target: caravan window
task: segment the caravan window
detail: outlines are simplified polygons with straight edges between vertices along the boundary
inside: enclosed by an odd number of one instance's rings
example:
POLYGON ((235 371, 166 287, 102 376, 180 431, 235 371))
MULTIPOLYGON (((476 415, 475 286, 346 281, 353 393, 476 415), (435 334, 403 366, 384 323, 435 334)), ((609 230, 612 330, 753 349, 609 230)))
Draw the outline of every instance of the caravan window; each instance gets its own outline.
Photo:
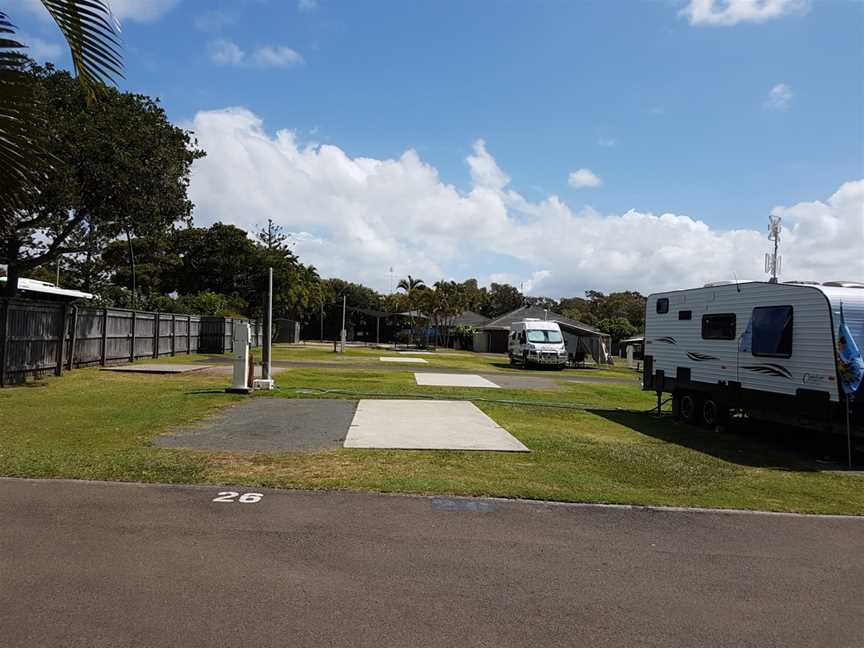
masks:
POLYGON ((656 313, 660 314, 664 314, 668 313, 669 309, 669 298, 659 298, 656 303, 656 313))
POLYGON ((757 356, 782 357, 790 357, 792 353, 793 325, 793 306, 754 307, 752 314, 752 355, 757 356))
POLYGON ((704 315, 702 318, 702 339, 725 340, 734 340, 736 336, 736 316, 733 312, 732 314, 718 314, 704 315))

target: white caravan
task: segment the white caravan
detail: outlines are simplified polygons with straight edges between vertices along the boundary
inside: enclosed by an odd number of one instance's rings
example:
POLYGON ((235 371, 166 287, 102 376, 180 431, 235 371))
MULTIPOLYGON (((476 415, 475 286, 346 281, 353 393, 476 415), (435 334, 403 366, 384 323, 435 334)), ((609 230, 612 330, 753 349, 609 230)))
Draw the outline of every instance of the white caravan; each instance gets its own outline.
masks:
POLYGON ((508 354, 511 364, 521 363, 525 367, 531 364, 549 365, 561 370, 567 365, 567 353, 562 332, 557 322, 529 318, 511 324, 511 331, 508 341, 508 354))
MULTIPOLYGON (((688 422, 702 422, 710 427, 723 423, 731 411, 740 411, 752 417, 838 432, 845 430, 845 399, 838 379, 835 346, 842 304, 846 323, 859 348, 864 347, 864 283, 832 282, 823 285, 813 284, 746 282, 721 282, 704 287, 649 295, 646 308, 643 389, 673 395, 673 412, 688 422)), ((853 400, 853 424, 858 434, 864 433, 864 384, 853 400)))

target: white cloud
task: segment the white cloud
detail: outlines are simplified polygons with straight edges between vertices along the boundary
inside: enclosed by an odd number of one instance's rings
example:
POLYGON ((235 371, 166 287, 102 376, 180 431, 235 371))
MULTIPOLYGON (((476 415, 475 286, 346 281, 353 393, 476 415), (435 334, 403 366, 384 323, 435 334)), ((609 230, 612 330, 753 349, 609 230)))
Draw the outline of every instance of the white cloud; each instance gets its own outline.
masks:
MULTIPOLYGON (((209 155, 195 163, 190 191, 197 223, 230 222, 254 232, 255 225, 273 217, 294 233, 295 249, 303 261, 314 264, 324 276, 341 276, 386 291, 389 283, 388 268, 428 279, 476 277, 486 283, 494 275, 477 273, 477 268, 496 268, 495 277, 548 296, 580 295, 585 289, 653 291, 701 285, 707 281, 730 278, 763 278, 763 253, 769 248, 761 221, 754 229, 720 230, 689 216, 631 210, 622 214, 603 214, 589 207, 576 212, 553 194, 533 202, 509 188, 509 179, 480 140, 466 158, 473 180, 465 192, 441 181, 437 171, 410 149, 395 159, 352 158, 336 145, 303 145, 292 131, 266 132, 260 119, 245 108, 199 112, 190 125, 209 155)), ((807 202, 773 210, 784 218, 784 279, 864 279, 860 246, 864 236, 864 179, 845 183, 825 201, 807 202)))
POLYGON ((115 17, 122 21, 127 19, 140 22, 146 22, 154 20, 171 10, 178 2, 178 0, 109 0, 111 10, 115 17))
POLYGON ((208 48, 211 59, 215 63, 223 65, 251 65, 259 67, 284 67, 304 64, 304 59, 301 54, 288 47, 282 46, 265 46, 248 53, 235 43, 227 39, 217 39, 209 43, 208 48))
MULTIPOLYGON (((169 11, 177 4, 179 0, 108 0, 108 4, 114 17, 120 21, 127 20, 142 22, 149 22, 157 19, 169 11)), ((50 17, 40 0, 13 0, 13 7, 16 5, 22 7, 43 18, 50 20, 50 17)))
POLYGON ((788 108, 790 102, 793 96, 791 89, 787 84, 781 83, 772 87, 768 94, 768 96, 764 103, 764 107, 768 109, 784 111, 788 108))
POLYGON ((690 0, 687 5, 679 13, 688 17, 690 25, 730 26, 743 22, 752 22, 759 23, 794 13, 803 13, 807 8, 808 4, 807 0, 690 0))
POLYGON ((572 187, 576 188, 591 187, 596 187, 602 184, 601 178, 599 177, 589 169, 583 168, 570 173, 568 177, 568 184, 572 187))
POLYGON ((211 59, 214 63, 225 65, 238 65, 244 62, 246 55, 244 51, 235 43, 226 39, 219 39, 209 43, 208 48, 211 59))
POLYGON ((617 142, 616 138, 608 137, 600 137, 597 141, 598 145, 605 148, 611 148, 616 146, 617 142))
POLYGON ((249 59, 256 65, 267 67, 282 67, 303 64, 304 60, 303 56, 296 51, 288 47, 282 46, 265 46, 254 51, 249 59))
POLYGON ((14 39, 20 43, 27 46, 22 52, 27 55, 39 61, 53 61, 62 56, 66 50, 65 46, 58 42, 49 41, 32 35, 28 33, 19 32, 15 34, 14 39))
POLYGON ((319 4, 319 0, 298 0, 298 9, 303 12, 307 12, 312 11, 318 8, 319 4))
POLYGON ((217 9, 218 10, 206 11, 196 16, 193 22, 194 26, 198 29, 205 32, 218 32, 227 26, 236 22, 236 15, 225 10, 217 9))

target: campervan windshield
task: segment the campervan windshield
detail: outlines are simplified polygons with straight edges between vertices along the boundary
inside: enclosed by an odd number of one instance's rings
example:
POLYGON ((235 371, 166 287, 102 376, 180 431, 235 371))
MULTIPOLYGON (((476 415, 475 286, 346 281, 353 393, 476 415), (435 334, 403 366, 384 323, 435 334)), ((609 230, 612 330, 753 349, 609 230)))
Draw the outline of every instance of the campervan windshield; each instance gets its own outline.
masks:
POLYGON ((535 330, 527 330, 527 341, 534 343, 562 343, 562 334, 557 330, 535 330))

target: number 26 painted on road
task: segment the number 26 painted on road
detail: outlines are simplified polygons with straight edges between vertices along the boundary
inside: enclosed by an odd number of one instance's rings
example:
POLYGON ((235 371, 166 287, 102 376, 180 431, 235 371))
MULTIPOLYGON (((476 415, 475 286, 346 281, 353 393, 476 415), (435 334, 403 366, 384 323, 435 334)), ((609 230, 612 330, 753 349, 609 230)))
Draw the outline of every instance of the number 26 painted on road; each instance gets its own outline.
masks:
POLYGON ((260 502, 263 497, 263 494, 257 493, 249 493, 241 494, 237 492, 225 491, 227 492, 219 492, 217 497, 212 500, 214 502, 226 502, 231 503, 238 501, 241 503, 255 503, 260 502))

